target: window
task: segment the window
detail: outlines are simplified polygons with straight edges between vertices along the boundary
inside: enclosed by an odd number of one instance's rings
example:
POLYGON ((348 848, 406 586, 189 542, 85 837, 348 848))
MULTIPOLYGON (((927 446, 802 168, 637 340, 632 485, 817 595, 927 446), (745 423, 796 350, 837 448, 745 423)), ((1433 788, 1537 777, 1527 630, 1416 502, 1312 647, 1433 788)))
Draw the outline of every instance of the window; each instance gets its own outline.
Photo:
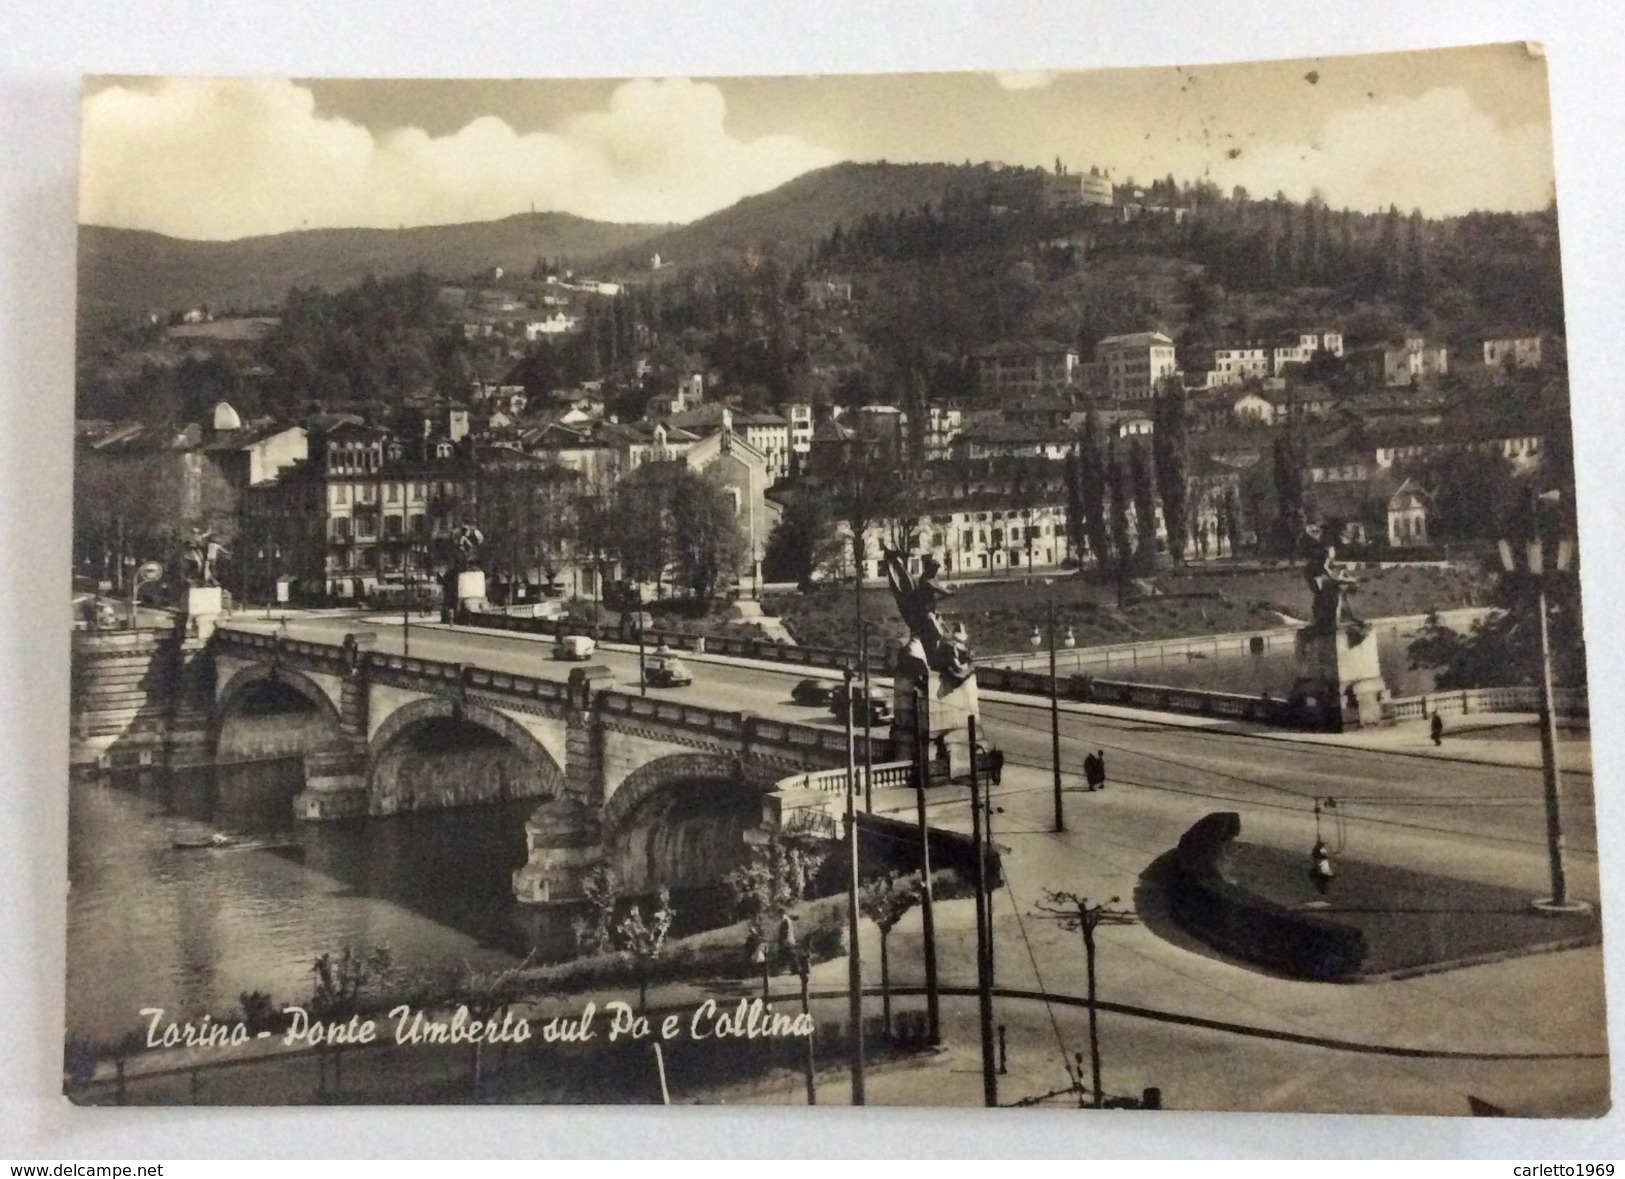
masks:
POLYGON ((401 485, 397 483, 390 483, 386 485, 386 502, 393 504, 399 502, 401 495, 401 485))
POLYGON ((350 519, 341 517, 330 520, 330 536, 334 541, 345 542, 350 539, 350 519))
POLYGON ((357 518, 356 523, 356 534, 359 539, 373 539, 376 535, 376 525, 375 518, 370 515, 364 515, 357 518))

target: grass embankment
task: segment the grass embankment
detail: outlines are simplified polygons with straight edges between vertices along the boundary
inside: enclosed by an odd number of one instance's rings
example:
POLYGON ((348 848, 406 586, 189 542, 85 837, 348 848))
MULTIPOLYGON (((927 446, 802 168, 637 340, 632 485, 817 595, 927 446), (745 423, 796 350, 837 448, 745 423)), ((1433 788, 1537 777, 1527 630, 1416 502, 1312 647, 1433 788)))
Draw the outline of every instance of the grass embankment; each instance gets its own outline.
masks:
MULTIPOLYGON (((1283 625, 1282 616, 1303 618, 1310 606, 1300 569, 1294 568, 1236 571, 1204 570, 1162 574, 1142 582, 1157 591, 1118 608, 1115 587, 1079 575, 1058 577, 1049 588, 1040 581, 992 581, 959 586, 941 611, 947 620, 964 622, 978 656, 1028 652, 1034 626, 1043 627, 1052 593, 1058 630, 1071 629, 1079 646, 1096 646, 1155 639, 1259 630, 1283 625)), ((1417 614, 1480 604, 1486 587, 1478 573, 1460 568, 1409 567, 1363 570, 1353 603, 1358 614, 1370 618, 1417 614)), ((767 613, 779 616, 801 645, 855 648, 857 608, 852 587, 828 586, 805 593, 770 594, 762 602, 767 613)), ((902 633, 903 625, 887 589, 865 589, 863 613, 884 634, 902 633)))

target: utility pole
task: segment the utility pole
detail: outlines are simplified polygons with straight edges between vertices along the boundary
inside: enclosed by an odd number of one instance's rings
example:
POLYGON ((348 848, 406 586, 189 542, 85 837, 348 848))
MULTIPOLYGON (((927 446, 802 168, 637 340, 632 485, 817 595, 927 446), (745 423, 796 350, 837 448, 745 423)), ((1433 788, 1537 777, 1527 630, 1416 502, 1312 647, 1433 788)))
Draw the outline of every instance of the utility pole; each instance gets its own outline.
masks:
MULTIPOLYGON (((1556 502, 1561 496, 1560 490, 1529 495, 1530 536, 1523 555, 1526 572, 1535 584, 1541 659, 1541 691, 1539 724, 1551 896, 1534 901, 1537 910, 1554 913, 1584 910, 1587 904, 1569 899, 1566 873, 1553 678, 1548 619, 1547 576, 1566 573, 1572 557, 1572 544, 1560 539, 1550 554, 1541 537, 1540 508, 1543 502, 1556 502)), ((1517 557, 1509 540, 1501 540, 1498 545, 1504 570, 1511 575, 1520 572, 1517 557)))
POLYGON ((1052 763, 1054 816, 1054 832, 1060 833, 1065 831, 1062 792, 1056 651, 1055 612, 1052 586, 1048 606, 1049 687, 1050 694, 1052 763))
POLYGON ((973 849, 975 857, 978 1005, 981 1044, 984 1103, 988 1108, 996 1108, 998 1103, 989 954, 989 945, 992 937, 987 886, 985 846, 983 840, 982 810, 976 756, 976 718, 972 716, 968 719, 970 744, 974 754, 971 759, 970 784, 973 825, 973 849))
POLYGON ((929 773, 929 680, 915 683, 917 817, 920 837, 922 942, 926 990, 928 1043, 934 1047, 940 1044, 940 1005, 935 934, 931 860, 926 795, 929 773))
POLYGON ((868 625, 860 622, 860 655, 862 675, 864 746, 864 776, 863 781, 864 809, 866 813, 872 813, 872 713, 868 640, 868 625))
POLYGON ((845 822, 849 853, 848 906, 849 972, 849 1052, 851 1075, 852 1105, 866 1105, 864 1088, 863 999, 859 934, 859 851, 855 801, 856 789, 854 730, 851 705, 854 670, 848 665, 844 670, 844 690, 846 694, 845 729, 847 755, 845 822))

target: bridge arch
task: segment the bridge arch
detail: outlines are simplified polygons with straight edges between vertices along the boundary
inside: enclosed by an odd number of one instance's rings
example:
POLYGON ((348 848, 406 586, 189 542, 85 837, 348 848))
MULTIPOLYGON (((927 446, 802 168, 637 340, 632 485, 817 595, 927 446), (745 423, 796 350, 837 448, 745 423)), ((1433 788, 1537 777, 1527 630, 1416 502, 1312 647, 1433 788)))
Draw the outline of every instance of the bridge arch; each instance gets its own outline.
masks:
POLYGON ((646 893, 663 886, 675 889, 713 885, 743 861, 746 850, 745 833, 759 825, 764 784, 733 754, 683 753, 661 757, 634 770, 611 796, 603 810, 602 833, 605 857, 625 893, 646 893))
POLYGON ((369 814, 381 815, 528 798, 556 798, 564 793, 565 773, 543 744, 527 729, 498 710, 476 702, 438 695, 411 701, 394 710, 379 726, 369 742, 367 796, 369 814))
POLYGON ((211 744, 217 761, 231 762, 303 755, 342 740, 340 712, 320 684, 297 670, 254 664, 239 669, 220 689, 212 717, 211 744))

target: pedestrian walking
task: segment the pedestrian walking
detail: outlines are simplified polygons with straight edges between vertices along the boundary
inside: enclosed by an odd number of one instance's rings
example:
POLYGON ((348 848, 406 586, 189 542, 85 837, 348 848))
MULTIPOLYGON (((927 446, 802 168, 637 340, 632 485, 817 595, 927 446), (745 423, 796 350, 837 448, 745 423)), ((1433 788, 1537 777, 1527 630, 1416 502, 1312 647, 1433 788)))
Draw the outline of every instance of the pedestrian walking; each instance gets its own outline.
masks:
POLYGON ((1086 790, 1092 791, 1095 787, 1096 775, 1095 759, 1093 754, 1086 754, 1083 763, 1083 774, 1086 790))
POLYGON ((1311 878, 1320 896, 1324 897, 1328 895, 1332 880, 1335 874, 1330 855, 1323 840, 1317 840, 1311 851, 1311 878))
POLYGON ((1096 778, 1095 789, 1103 790, 1106 783, 1106 764, 1103 750, 1097 750, 1095 757, 1095 768, 1096 778))
POLYGON ((1441 746, 1444 729, 1442 718, 1436 710, 1430 720, 1430 730, 1431 738, 1435 746, 1441 746))
POLYGON ((1005 758, 1002 749, 994 748, 989 755, 988 764, 991 782, 995 787, 1002 783, 1002 774, 1005 758))

